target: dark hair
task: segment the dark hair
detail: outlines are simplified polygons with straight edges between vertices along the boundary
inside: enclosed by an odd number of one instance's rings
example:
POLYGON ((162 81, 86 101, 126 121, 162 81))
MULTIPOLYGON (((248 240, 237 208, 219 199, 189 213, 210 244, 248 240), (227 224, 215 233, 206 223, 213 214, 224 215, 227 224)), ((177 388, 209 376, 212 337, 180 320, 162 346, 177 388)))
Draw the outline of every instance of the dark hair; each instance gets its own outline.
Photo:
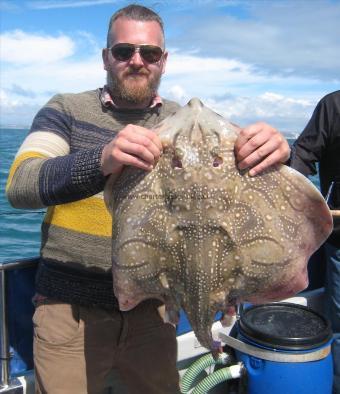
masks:
POLYGON ((113 23, 119 18, 122 17, 133 20, 140 21, 154 21, 158 23, 161 28, 164 37, 164 29, 163 22, 161 18, 157 13, 146 7, 140 5, 134 4, 129 5, 120 9, 113 14, 110 19, 107 36, 107 47, 111 46, 110 45, 110 34, 113 23))

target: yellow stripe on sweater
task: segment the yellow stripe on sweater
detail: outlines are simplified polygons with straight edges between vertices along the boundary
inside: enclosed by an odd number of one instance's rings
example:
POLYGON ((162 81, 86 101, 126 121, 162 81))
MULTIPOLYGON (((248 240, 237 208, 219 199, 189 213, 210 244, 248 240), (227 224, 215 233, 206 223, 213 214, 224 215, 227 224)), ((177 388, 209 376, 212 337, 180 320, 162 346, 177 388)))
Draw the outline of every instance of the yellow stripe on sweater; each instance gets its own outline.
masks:
POLYGON ((32 151, 29 151, 17 156, 10 169, 9 175, 7 180, 6 191, 7 191, 10 186, 15 173, 18 168, 25 160, 35 158, 46 158, 46 156, 40 153, 32 151))
POLYGON ((45 222, 56 226, 83 233, 98 236, 112 237, 112 218, 107 210, 103 199, 95 197, 91 197, 80 201, 54 206, 49 208, 45 217, 45 222))

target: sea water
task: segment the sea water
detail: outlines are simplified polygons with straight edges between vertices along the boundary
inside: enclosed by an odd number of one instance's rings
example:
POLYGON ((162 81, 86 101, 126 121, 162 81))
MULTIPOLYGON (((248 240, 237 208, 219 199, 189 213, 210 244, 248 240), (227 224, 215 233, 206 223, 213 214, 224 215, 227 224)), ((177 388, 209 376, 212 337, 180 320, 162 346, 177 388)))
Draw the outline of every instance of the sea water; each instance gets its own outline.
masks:
MULTIPOLYGON (((27 134, 28 129, 10 129, 2 128, 0 131, 0 262, 11 260, 38 256, 40 245, 40 228, 45 209, 31 210, 21 210, 12 208, 6 199, 5 190, 6 183, 10 167, 17 151, 27 134)), ((311 179, 318 188, 319 185, 317 175, 311 179)))
POLYGON ((5 188, 9 170, 18 149, 28 133, 28 129, 0 129, 0 262, 21 258, 34 257, 39 255, 40 241, 40 228, 44 213, 44 209, 34 210, 22 210, 12 208, 8 202, 5 193, 5 188))

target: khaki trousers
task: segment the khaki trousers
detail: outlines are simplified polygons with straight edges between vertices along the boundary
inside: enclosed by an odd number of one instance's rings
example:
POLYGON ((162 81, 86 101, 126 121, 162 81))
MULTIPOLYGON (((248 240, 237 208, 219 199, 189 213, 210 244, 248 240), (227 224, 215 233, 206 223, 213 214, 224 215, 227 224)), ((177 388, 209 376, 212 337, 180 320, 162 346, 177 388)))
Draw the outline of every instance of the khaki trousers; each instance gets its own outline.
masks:
POLYGON ((176 366, 177 349, 175 328, 171 325, 163 322, 158 312, 156 300, 148 300, 138 305, 134 310, 126 312, 112 311, 96 308, 79 306, 45 300, 38 303, 33 319, 34 325, 34 355, 36 382, 36 393, 61 394, 100 394, 104 393, 125 394, 179 394, 179 378, 176 366), (113 388, 107 390, 110 378, 113 382, 113 388))

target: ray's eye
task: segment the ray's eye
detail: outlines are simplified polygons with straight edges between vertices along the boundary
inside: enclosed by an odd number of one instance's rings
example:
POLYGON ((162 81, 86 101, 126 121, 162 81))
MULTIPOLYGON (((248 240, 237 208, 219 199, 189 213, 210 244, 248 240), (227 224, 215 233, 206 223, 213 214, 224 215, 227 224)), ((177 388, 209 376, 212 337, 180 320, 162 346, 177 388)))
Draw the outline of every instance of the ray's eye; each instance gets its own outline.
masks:
POLYGON ((175 156, 175 157, 172 158, 172 168, 176 169, 180 169, 183 168, 182 163, 182 162, 179 158, 175 156))
POLYGON ((223 159, 221 158, 222 157, 216 156, 213 161, 213 167, 220 167, 222 164, 223 163, 223 159))

